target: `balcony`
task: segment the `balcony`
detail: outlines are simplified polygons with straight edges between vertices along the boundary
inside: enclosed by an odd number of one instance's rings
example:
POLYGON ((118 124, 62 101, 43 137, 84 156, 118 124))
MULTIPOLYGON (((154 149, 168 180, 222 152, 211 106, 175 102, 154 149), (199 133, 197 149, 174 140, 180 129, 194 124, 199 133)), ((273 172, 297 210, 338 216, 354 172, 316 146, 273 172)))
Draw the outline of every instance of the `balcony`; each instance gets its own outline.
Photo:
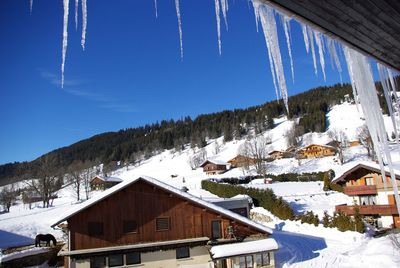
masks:
POLYGON ((348 186, 344 187, 344 193, 347 195, 351 196, 366 195, 375 195, 377 194, 377 190, 376 185, 361 185, 359 186, 348 186))
POLYGON ((337 212, 341 211, 347 215, 354 215, 355 213, 355 209, 358 208, 361 215, 393 215, 398 214, 397 210, 396 205, 370 205, 352 206, 342 205, 338 205, 334 208, 337 212))

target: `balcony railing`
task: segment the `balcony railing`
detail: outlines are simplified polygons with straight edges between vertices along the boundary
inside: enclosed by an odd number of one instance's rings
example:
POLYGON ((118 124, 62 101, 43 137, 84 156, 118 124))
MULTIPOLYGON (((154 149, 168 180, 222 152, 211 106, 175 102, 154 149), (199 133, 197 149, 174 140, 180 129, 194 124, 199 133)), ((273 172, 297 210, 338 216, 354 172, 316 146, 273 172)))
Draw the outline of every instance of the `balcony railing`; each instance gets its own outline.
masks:
POLYGON ((344 188, 344 192, 345 194, 350 196, 365 195, 373 195, 377 194, 377 189, 376 185, 361 185, 359 186, 347 186, 344 188))
POLYGON ((353 206, 341 205, 337 205, 335 208, 337 212, 341 211, 347 215, 354 215, 355 213, 356 208, 358 208, 361 215, 393 215, 398 214, 396 205, 369 205, 353 206))

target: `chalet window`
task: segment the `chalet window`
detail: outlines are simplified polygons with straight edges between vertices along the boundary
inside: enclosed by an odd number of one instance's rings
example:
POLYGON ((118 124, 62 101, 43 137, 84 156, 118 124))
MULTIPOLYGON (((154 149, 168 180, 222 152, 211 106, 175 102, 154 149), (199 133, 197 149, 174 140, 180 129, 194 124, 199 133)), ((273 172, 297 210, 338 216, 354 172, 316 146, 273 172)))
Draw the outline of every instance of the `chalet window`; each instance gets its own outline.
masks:
POLYGON ((111 267, 122 266, 124 264, 123 255, 124 254, 116 254, 114 255, 110 255, 108 258, 108 263, 109 261, 108 266, 111 267))
POLYGON ((180 247, 182 248, 177 248, 176 251, 176 259, 189 258, 190 256, 190 252, 189 247, 180 247))
POLYGON ((360 196, 360 205, 375 205, 377 204, 376 200, 376 196, 374 195, 367 195, 363 196, 360 196))
POLYGON ((214 239, 218 239, 222 237, 221 230, 221 222, 219 221, 212 221, 211 223, 212 233, 212 237, 210 238, 214 239))
POLYGON ((264 252, 260 254, 258 254, 256 255, 256 259, 257 267, 260 267, 270 265, 270 257, 268 252, 264 252))
POLYGON ((239 267, 242 268, 253 268, 253 260, 251 255, 247 255, 249 256, 243 256, 239 257, 239 267))
POLYGON ((372 177, 369 177, 365 178, 365 185, 374 185, 373 178, 372 177))
POLYGON ((161 218, 156 218, 156 231, 165 231, 170 230, 170 218, 168 217, 159 217, 161 218))
POLYGON ((88 225, 88 234, 91 236, 102 236, 104 233, 103 223, 101 222, 89 222, 88 225))
POLYGON ((103 256, 94 256, 96 257, 91 257, 90 260, 90 268, 102 268, 106 267, 106 258, 103 256))
POLYGON ((133 220, 124 220, 123 223, 123 233, 137 233, 138 229, 137 231, 138 225, 137 227, 137 222, 133 220))
POLYGON ((126 253, 126 265, 140 264, 141 262, 141 257, 140 252, 128 252, 130 253, 126 253))

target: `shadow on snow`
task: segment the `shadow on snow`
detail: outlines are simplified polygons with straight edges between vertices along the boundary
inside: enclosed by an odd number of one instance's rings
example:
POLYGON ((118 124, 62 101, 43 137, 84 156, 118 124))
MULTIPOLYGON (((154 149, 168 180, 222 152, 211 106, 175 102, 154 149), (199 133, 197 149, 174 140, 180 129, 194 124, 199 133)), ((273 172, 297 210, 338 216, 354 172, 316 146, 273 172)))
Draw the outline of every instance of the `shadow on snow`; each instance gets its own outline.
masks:
POLYGON ((34 243, 34 239, 28 237, 13 233, 5 231, 0 229, 0 249, 3 249, 13 247, 21 246, 30 245, 34 243))

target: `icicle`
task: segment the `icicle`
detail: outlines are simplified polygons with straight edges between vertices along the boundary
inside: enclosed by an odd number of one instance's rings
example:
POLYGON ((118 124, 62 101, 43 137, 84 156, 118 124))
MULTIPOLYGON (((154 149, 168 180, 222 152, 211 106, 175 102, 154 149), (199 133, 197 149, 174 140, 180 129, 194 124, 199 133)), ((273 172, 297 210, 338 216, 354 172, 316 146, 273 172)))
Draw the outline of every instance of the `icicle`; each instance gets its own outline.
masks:
POLYGON ((82 6, 82 34, 81 45, 83 50, 85 50, 86 35, 87 23, 87 0, 81 0, 82 6))
POLYGON ((63 24, 63 36, 62 51, 62 55, 61 74, 62 72, 61 86, 63 89, 64 83, 64 70, 66 57, 66 53, 68 44, 68 25, 69 5, 69 0, 63 0, 64 13, 63 24))
POLYGON ((228 30, 227 16, 228 8, 229 8, 228 5, 228 1, 226 0, 220 0, 221 7, 223 16, 224 18, 226 29, 228 30))
POLYGON ((181 20, 180 5, 179 0, 175 0, 176 11, 177 15, 179 31, 180 43, 180 48, 181 60, 183 60, 183 48, 182 33, 181 20))
POLYGON ((331 38, 327 38, 327 44, 328 50, 331 60, 332 68, 334 63, 334 66, 335 64, 337 70, 339 73, 341 84, 342 82, 342 69, 335 44, 335 40, 334 42, 331 38))
POLYGON ((33 0, 30 0, 29 5, 30 3, 30 14, 32 14, 33 4, 33 0))
POLYGON ((219 53, 221 56, 221 39, 220 34, 221 36, 220 25, 220 5, 219 0, 215 0, 215 9, 216 17, 217 29, 218 43, 219 53))
POLYGON ((318 48, 320 63, 324 78, 324 81, 326 81, 325 66, 324 52, 323 43, 323 39, 321 33, 315 30, 313 30, 316 43, 318 48))
MULTIPOLYGON (((253 0, 253 5, 255 20, 256 25, 256 29, 257 33, 259 31, 258 26, 260 18, 258 6, 260 5, 253 0)), ((249 0, 248 3, 250 2, 249 0)))
POLYGON ((258 11, 260 16, 262 26, 270 60, 270 65, 272 65, 271 72, 275 74, 276 79, 280 92, 280 94, 284 102, 287 111, 289 112, 288 105, 288 97, 286 83, 282 61, 279 44, 278 37, 277 28, 275 19, 274 12, 268 5, 261 4, 257 1, 253 1, 253 7, 259 9, 258 11))
POLYGON ((291 70, 293 84, 294 82, 294 70, 292 52, 291 48, 290 31, 290 18, 282 14, 281 16, 282 18, 282 23, 283 23, 286 40, 289 56, 290 58, 291 70))
POLYGON ((77 31, 78 25, 78 14, 79 0, 75 0, 75 25, 77 31))
POLYGON ((158 18, 158 11, 157 4, 157 0, 154 0, 155 10, 155 17, 158 18))
POLYGON ((399 135, 398 133, 397 126, 394 113, 394 109, 392 100, 390 92, 394 92, 396 95, 395 88, 391 88, 391 84, 389 78, 389 69, 379 63, 377 63, 378 71, 380 79, 384 92, 384 94, 389 112, 391 118, 394 131, 396 139, 397 144, 399 140, 399 135))
POLYGON ((313 63, 315 75, 319 74, 318 73, 316 61, 316 58, 314 44, 314 36, 313 31, 310 27, 306 26, 309 40, 310 44, 311 50, 313 61, 313 63))
POLYGON ((307 27, 305 24, 301 24, 301 25, 303 36, 304 41, 307 53, 309 53, 309 41, 307 27))
POLYGON ((368 128, 370 132, 381 170, 382 179, 384 184, 385 192, 387 192, 386 177, 383 162, 384 160, 388 165, 391 179, 391 183, 396 201, 397 209, 400 215, 400 200, 392 161, 386 136, 387 135, 383 121, 383 117, 380 108, 375 85, 371 68, 367 58, 360 53, 343 45, 346 60, 349 71, 350 78, 352 82, 353 89, 358 95, 368 128))

